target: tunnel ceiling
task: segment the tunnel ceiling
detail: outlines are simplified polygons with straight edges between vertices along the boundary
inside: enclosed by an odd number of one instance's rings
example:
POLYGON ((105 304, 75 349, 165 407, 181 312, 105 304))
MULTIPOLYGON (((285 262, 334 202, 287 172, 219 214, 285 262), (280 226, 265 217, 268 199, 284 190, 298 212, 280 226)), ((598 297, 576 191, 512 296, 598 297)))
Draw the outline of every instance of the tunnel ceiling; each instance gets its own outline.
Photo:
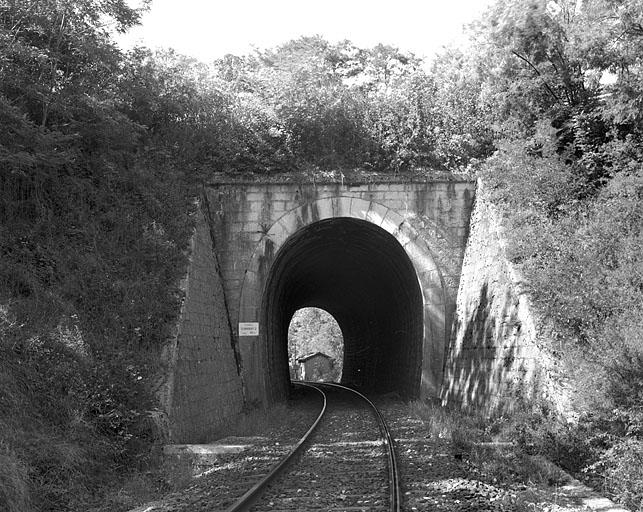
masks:
POLYGON ((405 251, 394 237, 384 230, 368 222, 351 218, 333 218, 308 225, 297 232, 280 249, 269 272, 262 305, 262 314, 268 353, 268 376, 274 400, 281 398, 288 390, 287 333, 289 323, 295 311, 303 307, 319 307, 332 314, 341 328, 344 340, 343 382, 376 392, 395 391, 406 397, 416 396, 419 391, 423 332, 423 309, 422 296, 415 271, 405 251))

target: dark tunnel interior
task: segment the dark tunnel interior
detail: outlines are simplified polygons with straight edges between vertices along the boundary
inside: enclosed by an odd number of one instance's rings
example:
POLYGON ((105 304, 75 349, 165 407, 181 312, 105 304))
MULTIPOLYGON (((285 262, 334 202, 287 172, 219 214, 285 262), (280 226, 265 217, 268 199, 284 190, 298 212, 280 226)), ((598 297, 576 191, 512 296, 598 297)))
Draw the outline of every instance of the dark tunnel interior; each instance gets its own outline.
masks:
POLYGON ((290 389, 287 340, 289 323, 294 313, 302 307, 318 307, 327 311, 338 321, 344 340, 344 354, 342 382, 376 393, 397 392, 403 397, 415 397, 419 392, 422 365, 423 311, 422 295, 415 270, 404 249, 392 235, 372 223, 351 218, 334 218, 317 222, 304 227, 286 241, 277 254, 268 275, 262 303, 262 325, 267 326, 265 333, 268 359, 267 384, 270 401, 277 401, 287 396, 290 389))

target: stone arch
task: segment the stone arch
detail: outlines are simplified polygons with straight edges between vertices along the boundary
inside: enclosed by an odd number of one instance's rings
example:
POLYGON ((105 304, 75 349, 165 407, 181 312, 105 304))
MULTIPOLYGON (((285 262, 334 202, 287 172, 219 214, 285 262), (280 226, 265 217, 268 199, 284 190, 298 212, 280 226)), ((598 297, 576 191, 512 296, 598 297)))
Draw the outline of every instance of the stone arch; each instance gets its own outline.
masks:
MULTIPOLYGON (((446 324, 446 302, 444 280, 429 246, 413 225, 412 219, 383 204, 356 197, 339 195, 318 199, 304 204, 287 212, 270 226, 262 226, 262 238, 257 245, 243 278, 238 309, 240 323, 260 323, 265 288, 273 263, 286 242, 303 229, 318 222, 333 219, 354 219, 366 222, 386 232, 398 242, 412 264, 420 288, 422 304, 422 344, 419 380, 416 395, 438 397, 442 376, 445 351, 448 342, 446 324)), ((266 403, 279 398, 283 393, 279 391, 273 392, 266 376, 267 351, 265 326, 260 324, 258 335, 242 336, 238 337, 248 401, 266 403)))

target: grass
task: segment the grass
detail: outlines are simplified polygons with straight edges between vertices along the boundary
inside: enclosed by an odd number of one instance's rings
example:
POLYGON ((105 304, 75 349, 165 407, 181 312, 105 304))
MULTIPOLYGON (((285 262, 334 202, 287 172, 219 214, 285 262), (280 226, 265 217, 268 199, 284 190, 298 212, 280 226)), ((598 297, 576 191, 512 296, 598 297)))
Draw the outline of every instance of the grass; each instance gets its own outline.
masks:
POLYGON ((620 418, 616 409, 610 417, 598 415, 575 423, 562 422, 543 408, 528 412, 519 410, 508 416, 485 417, 450 408, 415 401, 410 406, 410 413, 422 420, 430 436, 447 442, 454 455, 465 460, 478 472, 493 483, 522 484, 529 489, 558 487, 569 483, 569 473, 600 493, 636 512, 643 512, 643 441, 641 437, 643 421, 635 410, 627 410, 627 416, 620 418))
POLYGON ((39 361, 4 349, 0 354, 0 408, 2 412, 0 419, 0 509, 10 512, 22 512, 26 510, 62 510, 70 506, 92 486, 92 478, 100 474, 101 447, 105 445, 89 424, 79 421, 71 399, 41 384, 48 379, 39 361))
POLYGON ((410 403, 410 413, 423 421, 429 435, 435 439, 441 439, 448 443, 451 451, 459 458, 464 458, 491 482, 497 483, 552 486, 564 484, 568 481, 568 475, 544 456, 530 453, 526 446, 516 441, 516 423, 520 418, 512 420, 503 417, 487 418, 479 414, 467 413, 457 409, 418 401, 410 403))
POLYGON ((104 496, 117 489, 135 473, 141 471, 148 462, 149 442, 139 450, 130 448, 130 443, 111 428, 118 422, 119 409, 103 407, 115 403, 109 391, 117 385, 107 381, 86 358, 52 339, 39 341, 35 338, 26 343, 9 346, 3 339, 0 343, 0 510, 8 512, 37 512, 69 510, 88 510, 104 501, 104 496))
POLYGON ((250 407, 229 421, 212 434, 212 440, 233 436, 243 437, 262 434, 273 431, 284 431, 284 425, 298 430, 293 435, 300 437, 304 433, 303 426, 309 427, 312 422, 312 418, 319 414, 320 406, 315 402, 311 402, 310 409, 306 406, 309 402, 300 399, 310 393, 306 390, 297 389, 293 392, 292 400, 297 402, 296 406, 292 406, 290 402, 274 404, 267 408, 255 407, 250 407))
POLYGON ((442 407, 433 403, 429 403, 420 401, 414 401, 409 405, 411 414, 422 420, 432 438, 451 440, 455 445, 463 444, 463 449, 471 446, 471 440, 482 440, 485 435, 484 431, 485 421, 481 416, 467 414, 455 409, 446 407, 442 407))
POLYGON ((0 444, 0 506, 4 506, 3 510, 7 510, 7 512, 29 512, 31 509, 31 501, 29 489, 30 484, 27 469, 23 463, 13 455, 4 450, 0 444))

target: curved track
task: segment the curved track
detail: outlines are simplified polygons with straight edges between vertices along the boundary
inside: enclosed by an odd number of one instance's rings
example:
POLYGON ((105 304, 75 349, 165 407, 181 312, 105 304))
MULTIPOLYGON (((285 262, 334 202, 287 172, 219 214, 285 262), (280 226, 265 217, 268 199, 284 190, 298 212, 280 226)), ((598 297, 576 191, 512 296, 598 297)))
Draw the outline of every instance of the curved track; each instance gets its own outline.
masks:
POLYGON ((312 426, 295 446, 267 475, 226 511, 228 512, 252 511, 323 510, 329 511, 352 510, 400 512, 400 495, 393 441, 382 416, 373 403, 362 394, 350 388, 337 384, 315 384, 304 382, 294 384, 315 389, 323 398, 322 411, 312 426))

